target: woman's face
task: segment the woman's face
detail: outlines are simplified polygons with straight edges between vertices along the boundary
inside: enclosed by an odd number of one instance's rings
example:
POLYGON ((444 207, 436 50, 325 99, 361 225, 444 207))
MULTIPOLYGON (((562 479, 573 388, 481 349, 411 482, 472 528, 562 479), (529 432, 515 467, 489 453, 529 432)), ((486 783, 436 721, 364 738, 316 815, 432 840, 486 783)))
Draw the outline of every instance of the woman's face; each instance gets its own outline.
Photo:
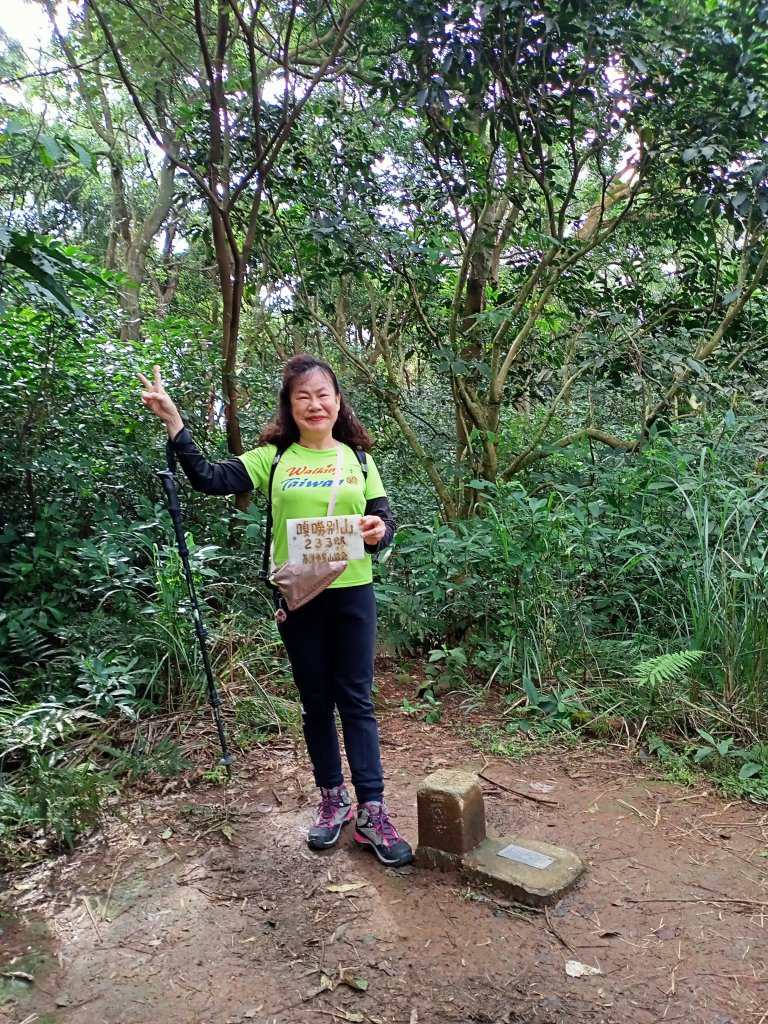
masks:
POLYGON ((290 394, 291 412, 299 431, 301 440, 314 442, 331 440, 333 427, 337 419, 340 406, 340 396, 335 391, 333 382, 322 369, 316 368, 298 377, 293 383, 290 394))

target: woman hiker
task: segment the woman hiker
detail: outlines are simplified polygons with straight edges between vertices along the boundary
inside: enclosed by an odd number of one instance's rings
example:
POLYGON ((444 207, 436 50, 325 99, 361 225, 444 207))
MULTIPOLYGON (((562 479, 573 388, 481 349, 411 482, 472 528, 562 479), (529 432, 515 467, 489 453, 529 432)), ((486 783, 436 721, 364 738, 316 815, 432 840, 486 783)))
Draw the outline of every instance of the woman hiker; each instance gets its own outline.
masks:
POLYGON ((287 651, 303 709, 303 730, 320 797, 316 821, 307 834, 309 847, 320 851, 337 843, 342 826, 356 817, 354 842, 374 853, 383 865, 400 867, 413 861, 412 848, 396 831, 384 801, 379 736, 372 700, 376 614, 370 554, 390 546, 396 527, 378 471, 370 454, 365 458, 366 474, 354 449, 370 451, 371 438, 347 405, 331 366, 309 355, 298 355, 285 363, 276 416, 260 435, 257 447, 237 458, 211 463, 200 453, 162 382, 159 367, 155 366, 153 382, 140 373, 143 404, 165 424, 171 444, 193 488, 211 495, 224 495, 258 489, 267 494, 273 461, 278 450, 284 450, 275 469, 271 496, 274 527, 274 561, 277 566, 288 559, 287 521, 328 515, 330 486, 339 480, 335 509, 337 515, 359 515, 366 556, 349 562, 346 569, 328 587, 303 606, 276 617, 280 634, 287 651), (356 811, 344 783, 335 711, 339 712, 346 754, 357 801, 356 811))

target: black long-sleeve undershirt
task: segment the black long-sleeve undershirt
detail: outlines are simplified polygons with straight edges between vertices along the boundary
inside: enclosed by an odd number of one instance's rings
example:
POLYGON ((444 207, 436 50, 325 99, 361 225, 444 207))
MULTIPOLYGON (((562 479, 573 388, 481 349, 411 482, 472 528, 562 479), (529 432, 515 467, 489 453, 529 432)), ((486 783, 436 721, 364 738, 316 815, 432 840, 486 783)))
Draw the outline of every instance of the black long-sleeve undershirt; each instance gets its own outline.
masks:
MULTIPOLYGON (((253 483, 242 461, 237 458, 210 463, 200 451, 187 428, 183 427, 170 442, 173 449, 193 489, 206 494, 219 496, 246 492, 253 489, 253 483)), ((364 514, 377 516, 385 523, 385 537, 376 545, 365 545, 366 551, 372 554, 383 550, 391 544, 396 530, 396 524, 386 496, 367 499, 364 514)))
POLYGON ((253 483, 243 462, 237 458, 229 459, 212 463, 207 460, 196 445, 188 429, 184 426, 171 441, 172 447, 190 483, 195 490, 206 494, 219 496, 246 492, 253 489, 253 483))

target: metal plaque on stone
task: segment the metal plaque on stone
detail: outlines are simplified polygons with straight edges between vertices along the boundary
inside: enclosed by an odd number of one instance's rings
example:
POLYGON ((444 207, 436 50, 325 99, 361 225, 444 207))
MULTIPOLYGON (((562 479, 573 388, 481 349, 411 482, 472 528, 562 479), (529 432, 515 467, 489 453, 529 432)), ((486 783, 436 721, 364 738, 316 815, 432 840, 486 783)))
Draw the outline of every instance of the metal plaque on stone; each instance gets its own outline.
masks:
POLYGON ((497 855, 516 862, 538 869, 542 870, 548 867, 554 862, 554 858, 549 857, 539 852, 515 844, 511 844, 498 851, 497 855))

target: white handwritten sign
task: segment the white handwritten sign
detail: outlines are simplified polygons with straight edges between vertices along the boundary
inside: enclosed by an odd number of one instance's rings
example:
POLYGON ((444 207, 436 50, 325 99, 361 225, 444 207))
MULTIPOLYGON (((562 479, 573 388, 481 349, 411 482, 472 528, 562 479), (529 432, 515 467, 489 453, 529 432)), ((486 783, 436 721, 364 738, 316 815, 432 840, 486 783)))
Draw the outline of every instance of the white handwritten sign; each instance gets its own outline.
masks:
POLYGON ((363 558, 365 554, 359 515, 287 519, 288 561, 293 564, 304 564, 342 560, 350 561, 363 558))

